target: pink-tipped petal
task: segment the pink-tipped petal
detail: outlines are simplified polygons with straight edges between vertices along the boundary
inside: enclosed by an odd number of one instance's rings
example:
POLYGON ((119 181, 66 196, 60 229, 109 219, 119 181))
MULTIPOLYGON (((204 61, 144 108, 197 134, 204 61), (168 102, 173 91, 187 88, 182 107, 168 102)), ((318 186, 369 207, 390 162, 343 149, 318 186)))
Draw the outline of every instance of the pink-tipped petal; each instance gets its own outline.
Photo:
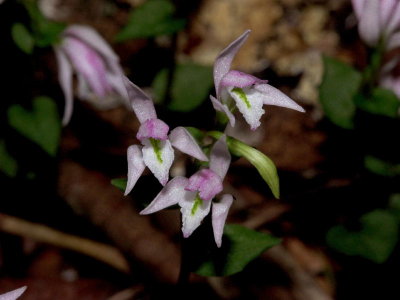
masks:
POLYGON ((366 1, 369 1, 367 0, 352 0, 352 2, 353 8, 357 18, 357 19, 361 20, 360 19, 363 13, 364 6, 366 1))
POLYGON ((142 149, 143 156, 143 160, 145 164, 159 181, 163 186, 167 183, 169 176, 169 171, 174 159, 174 152, 170 143, 169 140, 161 141, 155 141, 155 145, 150 142, 150 140, 143 140, 144 147, 142 149))
POLYGON ((219 98, 220 90, 220 83, 222 79, 225 75, 230 69, 232 61, 236 54, 247 39, 251 31, 247 30, 238 38, 234 41, 219 54, 214 64, 214 68, 213 72, 214 78, 214 82, 216 90, 217 98, 219 98))
POLYGON ((0 300, 15 300, 19 298, 25 291, 28 288, 25 286, 20 288, 19 288, 15 290, 0 295, 0 300))
POLYGON ((140 123, 144 123, 146 121, 150 119, 156 119, 157 117, 153 102, 150 97, 145 94, 139 87, 132 83, 129 79, 125 77, 125 85, 128 92, 129 99, 132 107, 140 123))
POLYGON ((63 33, 64 36, 73 36, 83 41, 102 55, 111 59, 118 60, 117 56, 110 46, 107 43, 95 30, 88 26, 80 25, 70 25, 63 33))
POLYGON ((73 102, 72 79, 72 68, 66 56, 59 47, 55 47, 55 51, 56 57, 58 64, 58 76, 60 84, 64 94, 65 100, 65 105, 63 118, 62 123, 64 126, 68 124, 71 118, 73 109, 73 102))
POLYGON ((159 140, 166 140, 168 139, 168 135, 169 127, 165 122, 159 119, 150 119, 146 121, 140 126, 136 136, 141 142, 145 139, 151 138, 159 140))
POLYGON ((221 103, 221 102, 211 95, 210 94, 210 99, 215 110, 225 113, 225 114, 228 118, 230 124, 233 128, 235 125, 235 117, 231 112, 227 106, 227 105, 221 103))
POLYGON ((145 168, 145 165, 143 161, 142 152, 139 146, 135 145, 133 145, 128 148, 127 152, 128 174, 128 179, 124 195, 128 195, 131 191, 135 185, 137 181, 142 174, 145 168))
POLYGON ((210 169, 220 176, 220 177, 222 181, 225 177, 230 165, 231 160, 231 156, 227 146, 226 140, 226 136, 224 134, 214 145, 211 151, 210 158, 210 169))
POLYGON ((193 174, 189 179, 189 184, 184 188, 188 191, 199 191, 199 197, 206 202, 211 200, 219 193, 223 190, 222 179, 213 171, 209 169, 203 169, 193 174))
POLYGON ((184 177, 176 177, 167 183, 167 184, 154 199, 145 209, 140 212, 141 215, 145 215, 153 213, 178 203, 182 199, 193 199, 195 195, 191 192, 185 191, 184 187, 188 184, 188 179, 184 177))
POLYGON ((212 225, 213 229, 214 237, 217 247, 221 247, 222 241, 223 231, 228 213, 231 206, 233 202, 233 197, 229 194, 225 194, 224 196, 223 194, 221 201, 218 203, 213 202, 212 209, 212 225))
POLYGON ((221 88, 222 87, 236 87, 243 88, 251 86, 255 84, 258 84, 267 83, 267 80, 262 80, 254 76, 239 71, 233 70, 231 70, 223 77, 220 83, 221 88))
POLYGON ((361 38, 370 46, 376 46, 379 41, 380 36, 382 32, 380 25, 380 19, 379 15, 380 5, 380 1, 376 0, 370 0, 365 2, 362 12, 361 18, 359 19, 359 23, 358 27, 361 38))
POLYGON ((190 133, 183 127, 178 127, 173 129, 169 135, 169 139, 172 145, 172 146, 176 148, 182 152, 187 154, 201 161, 208 161, 207 157, 202 150, 190 133))
POLYGON ((242 89, 236 88, 229 89, 229 93, 234 100, 238 109, 242 114, 247 123, 249 124, 251 129, 254 130, 258 128, 261 123, 260 121, 261 117, 265 112, 263 108, 263 99, 258 94, 257 92, 257 96, 253 88, 246 88, 242 89))
POLYGON ((77 72, 83 75, 93 92, 99 97, 104 97, 108 93, 112 91, 112 89, 107 79, 107 71, 102 56, 84 42, 73 37, 65 37, 62 44, 62 49, 66 54, 77 72))
MULTIPOLYGON (((299 105, 286 95, 276 88, 268 84, 261 84, 255 86, 255 90, 260 93, 262 98, 265 105, 270 105, 279 106, 299 111, 300 112, 305 112, 305 110, 299 105)), ((253 96, 258 96, 256 92, 253 96)))
POLYGON ((196 192, 191 192, 190 197, 183 198, 178 202, 181 208, 182 220, 182 231, 185 238, 189 237, 193 232, 201 223, 204 218, 209 214, 211 206, 212 201, 201 201, 201 203, 197 203, 194 201, 200 201, 196 197, 196 192))

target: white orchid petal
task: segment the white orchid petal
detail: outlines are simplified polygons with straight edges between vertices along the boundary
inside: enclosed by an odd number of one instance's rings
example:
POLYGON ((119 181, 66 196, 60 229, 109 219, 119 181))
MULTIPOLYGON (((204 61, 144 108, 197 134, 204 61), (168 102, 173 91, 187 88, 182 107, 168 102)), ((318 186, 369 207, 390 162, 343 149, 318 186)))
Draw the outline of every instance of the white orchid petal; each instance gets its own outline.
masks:
POLYGON ((142 149, 143 156, 143 160, 145 164, 159 181, 163 186, 167 183, 169 176, 169 171, 174 159, 174 151, 169 140, 162 141, 158 140, 153 140, 152 142, 148 139, 141 142, 145 145, 142 149))
POLYGON ((238 88, 229 88, 229 93, 235 101, 237 107, 242 114, 244 118, 251 128, 253 130, 257 129, 261 125, 260 121, 261 117, 265 112, 263 108, 263 99, 258 94, 260 93, 255 93, 254 89, 250 88, 246 88, 242 89, 238 88), (254 95, 257 94, 257 96, 254 95))
POLYGON ((130 102, 133 109, 140 123, 144 123, 146 121, 150 119, 156 119, 157 117, 153 102, 150 97, 145 94, 140 88, 133 83, 127 78, 125 77, 124 81, 126 88, 128 92, 130 102))
POLYGON ((306 112, 303 108, 282 92, 276 88, 268 84, 259 84, 254 87, 255 92, 247 96, 251 98, 254 97, 261 97, 264 104, 269 105, 279 106, 299 111, 300 112, 306 112))
POLYGON ((233 197, 229 194, 225 194, 224 196, 223 194, 221 201, 218 203, 213 202, 212 211, 212 224, 214 236, 215 241, 218 247, 221 247, 222 241, 223 231, 228 213, 231 206, 233 202, 233 197))
POLYGON ((133 145, 128 148, 127 152, 128 172, 128 179, 124 195, 126 196, 132 190, 140 176, 141 176, 145 168, 145 165, 143 161, 142 152, 139 146, 135 145, 133 145))
POLYGON ((188 182, 188 179, 184 177, 176 177, 167 183, 167 184, 154 199, 145 209, 140 212, 140 214, 145 215, 153 213, 178 203, 182 199, 193 199, 195 196, 193 192, 189 192, 184 189, 188 182))
POLYGON ((193 232, 201 223, 203 219, 207 216, 210 211, 211 201, 206 201, 202 200, 198 197, 196 197, 196 192, 190 192, 192 197, 187 197, 180 200, 179 204, 181 208, 182 220, 182 231, 185 238, 189 237, 193 232))
POLYGON ((20 288, 19 288, 15 290, 0 295, 0 300, 15 300, 21 296, 25 291, 28 288, 25 286, 20 288))
POLYGON ((210 98, 210 99, 215 110, 225 113, 226 116, 228 117, 230 125, 233 127, 235 126, 235 117, 231 112, 227 106, 227 105, 221 103, 221 102, 211 95, 210 98))
POLYGON ((225 177, 230 165, 231 160, 231 156, 226 143, 226 137, 224 134, 214 145, 211 151, 210 156, 210 169, 220 176, 220 177, 222 181, 225 177))
POLYGON ((182 152, 187 154, 201 161, 208 161, 207 157, 202 150, 190 133, 183 127, 178 127, 173 129, 169 135, 169 139, 172 145, 172 146, 176 148, 182 152))
POLYGON ((362 39, 370 46, 376 46, 379 40, 381 33, 380 20, 379 15, 380 5, 380 1, 376 0, 371 1, 365 1, 362 12, 358 27, 359 33, 362 39))
POLYGON ((64 126, 68 124, 71 118, 73 109, 73 102, 72 79, 72 67, 66 56, 63 52, 59 47, 55 47, 55 52, 58 64, 58 76, 60 83, 62 89, 64 94, 65 100, 65 105, 63 118, 62 123, 64 126))
POLYGON ((219 54, 214 64, 214 68, 213 72, 214 78, 214 82, 216 90, 217 98, 219 98, 220 90, 219 92, 220 87, 220 83, 222 79, 225 75, 230 69, 232 61, 239 50, 243 44, 247 39, 250 33, 250 30, 247 30, 238 38, 234 41, 219 54))

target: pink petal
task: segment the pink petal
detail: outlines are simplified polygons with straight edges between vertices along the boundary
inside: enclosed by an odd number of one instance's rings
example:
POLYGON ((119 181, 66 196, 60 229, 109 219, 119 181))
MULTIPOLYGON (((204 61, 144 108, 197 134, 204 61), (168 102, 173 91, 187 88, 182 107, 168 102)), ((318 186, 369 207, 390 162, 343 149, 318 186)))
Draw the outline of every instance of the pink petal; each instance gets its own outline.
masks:
POLYGON ((382 30, 380 26, 380 19, 379 15, 380 5, 380 1, 376 0, 370 0, 365 2, 363 9, 362 14, 360 18, 358 27, 361 38, 370 46, 376 46, 382 33, 382 30))
POLYGON ((146 121, 150 119, 157 119, 157 117, 153 102, 152 102, 151 98, 146 95, 139 87, 132 83, 129 79, 125 77, 125 85, 128 92, 129 99, 132 107, 140 123, 144 123, 146 121))
POLYGON ((305 112, 305 110, 291 99, 279 90, 272 86, 268 84, 259 84, 254 87, 255 90, 261 93, 262 98, 264 104, 284 107, 296 110, 300 112, 305 112))
POLYGON ((25 291, 28 288, 25 286, 18 289, 0 295, 0 300, 15 300, 21 296, 25 291))
POLYGON ((73 37, 68 37, 63 40, 62 48, 65 52, 73 65, 76 72, 81 73, 94 93, 99 97, 103 97, 112 90, 110 85, 107 80, 107 72, 108 72, 104 63, 103 57, 88 45, 81 41, 73 37))
MULTIPOLYGON (((389 35, 393 33, 395 31, 399 29, 400 25, 400 6, 398 2, 397 4, 397 5, 394 9, 388 22, 386 28, 386 34, 389 35)), ((383 2, 385 2, 384 0, 383 2)), ((395 1, 397 2, 399 1, 395 1)))
POLYGON ((185 189, 185 190, 190 191, 198 191, 201 199, 205 201, 209 201, 213 198, 219 193, 223 190, 222 180, 216 173, 209 169, 202 169, 194 174, 189 178, 189 182, 185 189))
POLYGON ((133 145, 128 148, 127 152, 128 172, 128 180, 125 191, 124 196, 128 195, 135 185, 137 181, 142 174, 145 168, 145 164, 144 164, 142 156, 142 152, 139 146, 135 145, 133 145))
POLYGON ((184 189, 188 182, 188 179, 184 177, 176 177, 169 181, 166 185, 150 204, 146 208, 140 212, 141 215, 145 215, 153 213, 178 203, 182 199, 187 199, 185 198, 193 199, 195 195, 193 193, 185 191, 184 189))
POLYGON ((360 20, 363 13, 364 6, 366 1, 370 1, 368 0, 352 0, 353 9, 354 9, 356 16, 356 17, 360 20))
POLYGON ((190 133, 183 127, 176 127, 169 135, 169 139, 172 145, 172 146, 176 148, 182 152, 192 156, 192 157, 196 158, 201 161, 208 161, 207 157, 202 150, 190 133))
POLYGON ((259 79, 256 77, 239 71, 233 70, 231 70, 223 77, 220 83, 221 88, 222 87, 236 87, 243 88, 251 86, 255 84, 267 83, 267 80, 263 80, 259 79))
POLYGON ((386 51, 390 51, 396 48, 400 47, 400 32, 396 32, 390 36, 386 46, 386 51))
POLYGON ((398 5, 398 0, 382 0, 384 1, 380 1, 380 25, 381 31, 387 30, 386 29, 387 25, 389 22, 396 8, 397 3, 398 5))
POLYGON ((229 209, 233 202, 233 197, 229 194, 225 194, 224 196, 223 194, 221 201, 218 203, 214 202, 212 206, 212 224, 214 236, 215 241, 217 245, 217 247, 221 247, 222 241, 223 231, 226 220, 229 210, 229 209))
POLYGON ((62 89, 64 94, 65 100, 65 105, 63 118, 62 123, 64 126, 68 124, 71 118, 73 109, 73 102, 72 79, 72 68, 66 56, 63 52, 59 47, 55 47, 55 52, 58 64, 58 76, 60 83, 62 89))
POLYGON ((222 79, 225 75, 230 69, 232 61, 236 54, 247 39, 251 31, 247 30, 238 38, 234 41, 219 54, 214 64, 214 72, 213 70, 214 78, 214 82, 216 90, 217 98, 219 98, 220 91, 220 83, 222 79))
POLYGON ((150 119, 146 121, 140 126, 136 136, 141 142, 145 139, 151 138, 159 140, 166 140, 168 139, 168 135, 169 127, 165 122, 159 119, 150 119))
POLYGON ((226 105, 221 103, 221 102, 211 95, 210 94, 210 99, 215 110, 225 113, 226 116, 228 117, 230 125, 233 127, 235 126, 235 116, 234 116, 226 105))
POLYGON ((221 180, 223 180, 229 168, 231 160, 231 156, 226 143, 226 137, 224 134, 213 146, 211 151, 210 158, 210 169, 214 172, 220 176, 221 180))

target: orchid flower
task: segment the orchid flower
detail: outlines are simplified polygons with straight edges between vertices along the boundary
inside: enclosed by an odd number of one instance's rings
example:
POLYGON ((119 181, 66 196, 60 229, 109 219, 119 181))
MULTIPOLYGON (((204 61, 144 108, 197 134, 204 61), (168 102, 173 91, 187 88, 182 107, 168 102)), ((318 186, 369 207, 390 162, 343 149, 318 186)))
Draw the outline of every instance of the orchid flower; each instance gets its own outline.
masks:
POLYGON ((65 98, 65 107, 63 119, 63 124, 66 125, 69 121, 71 117, 73 108, 73 94, 72 81, 73 71, 75 71, 78 81, 79 96, 83 99, 89 99, 94 95, 101 99, 112 93, 116 93, 123 99, 127 99, 127 93, 124 85, 123 72, 117 56, 111 48, 98 33, 89 27, 81 25, 71 25, 65 29, 61 35, 61 41, 59 45, 55 46, 55 51, 59 69, 59 79, 65 98))
POLYGON ((15 300, 19 298, 25 291, 28 288, 25 286, 20 288, 19 288, 15 290, 0 295, 0 300, 15 300))
POLYGON ((140 214, 145 215, 156 212, 172 205, 178 204, 181 208, 182 220, 182 230, 184 238, 188 238, 212 209, 212 223, 215 242, 220 248, 222 241, 223 230, 229 209, 233 201, 232 195, 226 194, 222 196, 220 202, 213 202, 212 199, 223 190, 222 182, 230 165, 231 157, 226 144, 226 137, 222 136, 214 145, 211 151, 209 168, 205 168, 198 171, 189 178, 181 177, 175 177, 166 185, 156 197, 140 214))
POLYGON ((386 48, 393 48, 396 44, 400 45, 400 43, 396 42, 399 38, 398 34, 393 34, 400 26, 400 6, 398 0, 352 0, 353 7, 357 18, 359 22, 358 27, 359 33, 362 39, 370 46, 377 46, 383 37, 386 44, 386 48))
POLYGON ((147 166, 163 186, 166 184, 169 178, 169 170, 174 160, 174 152, 173 147, 201 161, 208 161, 208 159, 189 132, 183 127, 174 128, 168 135, 169 127, 165 122, 157 118, 156 112, 152 101, 142 90, 127 79, 125 79, 125 82, 129 98, 133 109, 141 125, 136 136, 143 146, 134 145, 130 146, 127 151, 128 169, 128 180, 125 192, 125 196, 132 190, 145 168, 147 166))
POLYGON ((226 114, 232 127, 235 125, 235 118, 231 111, 232 99, 253 131, 260 126, 260 117, 264 114, 263 105, 273 105, 285 107, 304 112, 304 109, 297 104, 291 99, 277 89, 268 84, 266 80, 262 80, 248 74, 234 70, 230 70, 231 64, 234 57, 249 36, 251 30, 247 30, 243 34, 220 53, 215 62, 214 67, 214 82, 216 90, 216 98, 211 96, 212 103, 215 109, 226 114))

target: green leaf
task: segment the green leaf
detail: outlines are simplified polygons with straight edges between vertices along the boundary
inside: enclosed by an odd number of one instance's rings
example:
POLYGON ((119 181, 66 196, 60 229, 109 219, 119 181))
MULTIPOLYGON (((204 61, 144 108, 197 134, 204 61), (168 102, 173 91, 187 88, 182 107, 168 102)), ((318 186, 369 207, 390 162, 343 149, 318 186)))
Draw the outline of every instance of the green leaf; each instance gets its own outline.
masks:
MULTIPOLYGON (((168 108, 173 111, 186 112, 193 110, 199 106, 204 100, 208 99, 209 92, 213 85, 212 67, 193 64, 192 62, 188 64, 182 64, 177 66, 174 71, 173 74, 171 89, 171 101, 168 105, 168 108)), ((165 68, 158 73, 153 82, 153 86, 155 97, 155 101, 160 104, 166 97, 168 85, 168 71, 165 68)))
POLYGON ((258 232, 239 225, 231 225, 225 225, 222 247, 221 248, 217 248, 209 255, 208 260, 201 264, 199 268, 193 272, 203 276, 227 276, 232 275, 243 270, 245 266, 265 251, 270 248, 280 243, 280 239, 268 234, 258 232))
POLYGON ((382 263, 386 261, 394 249, 398 239, 398 223, 396 217, 388 211, 379 209, 368 213, 362 216, 360 220, 361 227, 361 231, 350 231, 341 225, 331 228, 327 235, 327 241, 330 246, 347 255, 354 256, 360 256, 377 263, 382 263))
POLYGON ((36 1, 21 1, 27 10, 31 18, 31 22, 34 35, 34 39, 35 43, 38 47, 47 47, 56 44, 59 40, 59 36, 66 26, 65 24, 52 21, 48 20, 41 12, 37 5, 36 1))
MULTIPOLYGON (((227 137, 227 144, 229 149, 231 153, 239 157, 243 157, 247 159, 258 171, 261 176, 268 185, 273 193, 274 197, 279 198, 280 194, 279 189, 279 179, 276 168, 272 160, 264 154, 258 150, 232 137, 227 137)), ((223 133, 216 131, 212 131, 207 133, 218 140, 221 137, 223 133)))
POLYGON ((371 172, 372 172, 379 175, 389 177, 393 177, 399 175, 400 175, 400 165, 391 164, 391 163, 382 160, 373 156, 366 156, 364 159, 364 164, 365 168, 371 172))
POLYGON ((398 98, 392 91, 385 89, 380 88, 376 88, 372 93, 371 98, 368 99, 361 95, 357 95, 355 98, 355 102, 358 107, 363 110, 373 114, 381 115, 394 118, 398 116, 398 112, 400 107, 400 103, 398 98))
POLYGON ((319 88, 320 100, 324 111, 326 115, 334 124, 347 129, 353 128, 353 119, 356 109, 353 98, 358 90, 359 90, 362 78, 361 74, 348 65, 344 63, 328 57, 323 57, 324 71, 322 82, 319 88))
POLYGON ((42 96, 40 97, 36 97, 33 101, 33 111, 28 111, 19 105, 14 105, 9 108, 8 113, 8 119, 11 126, 21 134, 41 147, 45 151, 52 156, 56 154, 59 142, 61 130, 61 125, 57 110, 57 106, 51 98, 42 96))
POLYGON ((27 54, 31 54, 33 52, 34 44, 35 43, 33 38, 31 34, 28 30, 23 24, 19 23, 14 23, 12 26, 11 31, 12 37, 15 43, 20 49, 21 50, 27 54))
POLYGON ((15 177, 17 173, 18 167, 17 161, 9 154, 6 148, 5 142, 2 140, 0 140, 0 170, 9 177, 15 177))
POLYGON ((131 39, 140 38, 145 38, 172 34, 182 29, 185 25, 185 20, 181 19, 174 19, 173 16, 175 8, 171 2, 164 0, 149 0, 136 9, 134 9, 130 15, 128 23, 116 36, 116 41, 120 42, 131 39))
POLYGON ((127 178, 116 178, 111 180, 111 184, 116 187, 122 191, 125 191, 127 183, 127 178))

